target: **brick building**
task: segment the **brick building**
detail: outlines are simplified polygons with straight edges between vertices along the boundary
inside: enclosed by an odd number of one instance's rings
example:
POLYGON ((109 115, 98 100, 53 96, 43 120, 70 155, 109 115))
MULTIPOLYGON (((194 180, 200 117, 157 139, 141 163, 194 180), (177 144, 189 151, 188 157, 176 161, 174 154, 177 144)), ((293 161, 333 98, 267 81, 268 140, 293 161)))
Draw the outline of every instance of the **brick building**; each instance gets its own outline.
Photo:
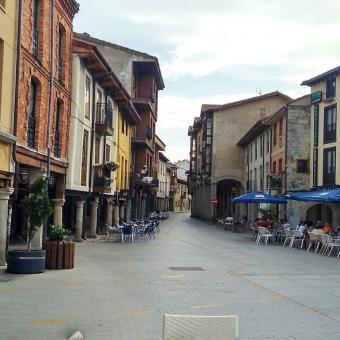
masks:
MULTIPOLYGON (((16 156, 18 164, 17 173, 17 194, 16 209, 20 206, 20 201, 27 193, 28 183, 33 181, 37 176, 48 176, 50 184, 49 194, 54 206, 53 223, 62 223, 62 207, 64 200, 66 170, 68 165, 68 139, 71 104, 72 74, 72 48, 73 18, 80 8, 76 0, 28 0, 23 2, 21 37, 20 81, 17 126, 17 143, 16 156)), ((20 207, 13 217, 13 227, 14 237, 22 232, 20 207)), ((41 233, 37 233, 35 246, 39 246, 41 239, 41 233)))

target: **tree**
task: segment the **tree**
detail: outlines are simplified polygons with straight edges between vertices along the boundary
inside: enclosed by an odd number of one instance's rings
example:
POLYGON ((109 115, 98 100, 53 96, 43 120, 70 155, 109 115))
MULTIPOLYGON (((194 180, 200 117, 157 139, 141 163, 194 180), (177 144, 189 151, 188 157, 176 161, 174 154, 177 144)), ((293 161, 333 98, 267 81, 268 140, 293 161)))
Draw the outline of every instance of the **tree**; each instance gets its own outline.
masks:
POLYGON ((23 210, 28 219, 26 226, 27 246, 27 250, 30 251, 31 249, 31 243, 34 236, 38 230, 43 224, 47 222, 48 217, 52 214, 52 207, 50 201, 48 197, 47 186, 43 177, 38 177, 29 187, 29 196, 23 200, 23 210))

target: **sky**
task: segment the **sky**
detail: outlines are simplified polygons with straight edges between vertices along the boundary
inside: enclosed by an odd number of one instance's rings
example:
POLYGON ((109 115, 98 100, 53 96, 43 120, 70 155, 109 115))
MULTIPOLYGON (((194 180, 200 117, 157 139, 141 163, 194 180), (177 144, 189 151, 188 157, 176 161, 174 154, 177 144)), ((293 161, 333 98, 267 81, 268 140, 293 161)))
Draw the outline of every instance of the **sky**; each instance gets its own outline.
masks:
POLYGON ((278 90, 294 98, 310 93, 310 88, 300 85, 302 81, 340 65, 340 0, 334 0, 141 0, 77 0, 80 4, 80 11, 75 17, 74 30, 81 33, 86 32, 97 38, 153 55, 158 57, 166 88, 159 93, 158 119, 156 132, 166 145, 165 155, 172 161, 189 158, 189 139, 187 131, 195 116, 199 116, 201 104, 221 104, 278 90))

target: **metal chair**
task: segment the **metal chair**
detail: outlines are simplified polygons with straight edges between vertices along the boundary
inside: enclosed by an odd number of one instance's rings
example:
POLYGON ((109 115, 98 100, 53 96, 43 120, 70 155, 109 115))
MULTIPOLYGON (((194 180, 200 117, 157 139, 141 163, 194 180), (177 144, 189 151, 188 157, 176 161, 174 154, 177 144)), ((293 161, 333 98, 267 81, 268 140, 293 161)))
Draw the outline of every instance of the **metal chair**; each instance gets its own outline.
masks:
POLYGON ((163 317, 163 340, 237 340, 239 336, 238 333, 238 317, 233 315, 231 316, 203 316, 181 315, 173 315, 165 314, 163 317))
POLYGON ((266 245, 268 242, 269 238, 273 238, 274 236, 274 234, 270 233, 270 231, 264 227, 258 227, 258 233, 256 243, 259 244, 259 240, 260 242, 261 238, 264 238, 266 245))

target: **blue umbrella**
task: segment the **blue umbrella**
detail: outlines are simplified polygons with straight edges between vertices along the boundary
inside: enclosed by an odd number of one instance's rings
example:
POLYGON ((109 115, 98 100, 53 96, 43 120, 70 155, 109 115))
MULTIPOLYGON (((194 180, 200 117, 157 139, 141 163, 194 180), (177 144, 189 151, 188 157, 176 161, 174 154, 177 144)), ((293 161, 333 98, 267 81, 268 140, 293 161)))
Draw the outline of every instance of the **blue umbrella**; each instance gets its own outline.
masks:
POLYGON ((233 199, 232 200, 233 203, 263 203, 282 204, 287 204, 287 200, 283 198, 281 198, 260 192, 252 192, 237 197, 233 199))
POLYGON ((334 189, 330 190, 322 190, 303 192, 298 192, 287 196, 287 198, 292 200, 310 202, 308 201, 319 202, 340 202, 340 189, 334 189))

